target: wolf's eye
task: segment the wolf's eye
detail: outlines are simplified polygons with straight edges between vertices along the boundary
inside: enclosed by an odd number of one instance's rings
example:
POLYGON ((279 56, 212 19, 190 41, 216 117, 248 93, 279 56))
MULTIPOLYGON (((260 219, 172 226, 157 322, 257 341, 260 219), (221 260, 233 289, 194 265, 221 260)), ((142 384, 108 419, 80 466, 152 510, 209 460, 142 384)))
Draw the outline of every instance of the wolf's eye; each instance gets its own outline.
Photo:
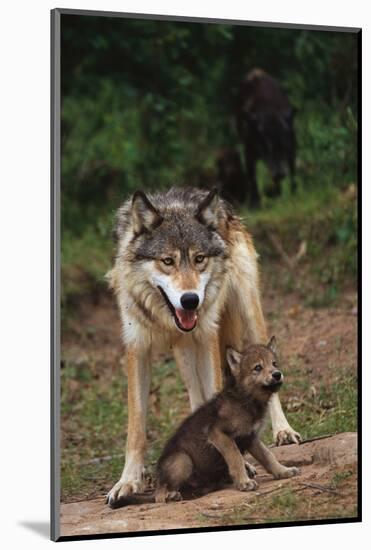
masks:
POLYGON ((205 258, 205 256, 201 254, 200 254, 195 257, 195 262, 199 264, 203 262, 205 258))
POLYGON ((263 368, 261 364, 257 364, 256 366, 255 364, 254 371, 257 372, 261 372, 261 371, 263 368))
POLYGON ((276 361, 272 361, 272 365, 273 367, 277 367, 277 362, 276 361))
POLYGON ((170 265, 174 265, 174 261, 173 258, 169 257, 165 257, 167 258, 162 259, 162 261, 165 265, 170 266, 170 265))

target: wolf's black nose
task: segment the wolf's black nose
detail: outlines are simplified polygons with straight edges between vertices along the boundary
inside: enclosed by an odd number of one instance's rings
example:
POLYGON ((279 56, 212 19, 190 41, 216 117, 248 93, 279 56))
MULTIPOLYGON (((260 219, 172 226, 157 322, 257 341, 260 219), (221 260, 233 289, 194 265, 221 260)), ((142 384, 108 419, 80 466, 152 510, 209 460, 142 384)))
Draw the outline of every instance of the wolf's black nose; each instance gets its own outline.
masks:
POLYGON ((273 379, 277 381, 280 381, 282 376, 281 372, 277 370, 272 373, 272 375, 273 379))
POLYGON ((183 294, 180 299, 182 307, 186 310, 195 310, 197 307, 199 303, 199 298, 197 294, 195 293, 188 292, 183 294))

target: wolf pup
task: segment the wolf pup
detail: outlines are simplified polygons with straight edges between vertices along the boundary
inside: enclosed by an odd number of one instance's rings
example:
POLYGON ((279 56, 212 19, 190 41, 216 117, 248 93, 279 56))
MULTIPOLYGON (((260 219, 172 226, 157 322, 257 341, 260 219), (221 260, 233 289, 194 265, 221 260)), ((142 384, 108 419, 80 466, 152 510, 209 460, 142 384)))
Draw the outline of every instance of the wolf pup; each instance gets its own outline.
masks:
POLYGON ((272 453, 260 440, 260 434, 270 399, 281 387, 284 378, 278 367, 276 353, 276 344, 274 336, 267 345, 250 345, 242 354, 231 348, 227 348, 227 361, 232 374, 227 381, 225 388, 212 399, 198 409, 183 422, 175 434, 167 443, 157 465, 157 487, 154 494, 126 496, 115 502, 113 507, 146 502, 163 502, 171 500, 180 500, 183 492, 192 492, 202 489, 214 487, 218 484, 232 480, 235 488, 244 492, 258 487, 256 481, 249 478, 255 475, 255 470, 244 458, 241 454, 247 451, 261 463, 274 478, 286 478, 299 474, 297 467, 286 467, 280 464, 272 453))
MULTIPOLYGON (((154 356, 172 351, 189 395, 191 409, 195 410, 222 388, 221 357, 225 358, 226 344, 242 350, 246 335, 250 343, 268 341, 260 300, 257 256, 251 237, 229 205, 218 197, 216 191, 205 191, 189 188, 173 188, 166 192, 147 195, 139 191, 118 210, 116 228, 118 247, 114 267, 107 276, 117 296, 122 322, 122 332, 128 381, 128 429, 125 466, 120 479, 109 492, 109 503, 114 503, 118 498, 142 491, 144 487, 144 456, 146 444, 146 420, 150 381, 150 366, 154 356)), ((278 444, 298 442, 299 436, 289 425, 282 410, 278 395, 274 394, 270 402, 270 409, 274 438, 278 444)))

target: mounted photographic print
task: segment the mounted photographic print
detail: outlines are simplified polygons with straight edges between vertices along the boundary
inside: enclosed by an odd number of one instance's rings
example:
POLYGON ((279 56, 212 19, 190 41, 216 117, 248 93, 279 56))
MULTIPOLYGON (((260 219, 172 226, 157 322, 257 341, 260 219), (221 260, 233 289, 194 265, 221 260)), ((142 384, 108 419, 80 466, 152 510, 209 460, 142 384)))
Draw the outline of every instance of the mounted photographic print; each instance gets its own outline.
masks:
POLYGON ((358 216, 360 212, 360 29, 97 12, 59 9, 52 11, 52 539, 65 540, 360 521, 360 468, 357 444, 360 422, 358 351, 358 216))

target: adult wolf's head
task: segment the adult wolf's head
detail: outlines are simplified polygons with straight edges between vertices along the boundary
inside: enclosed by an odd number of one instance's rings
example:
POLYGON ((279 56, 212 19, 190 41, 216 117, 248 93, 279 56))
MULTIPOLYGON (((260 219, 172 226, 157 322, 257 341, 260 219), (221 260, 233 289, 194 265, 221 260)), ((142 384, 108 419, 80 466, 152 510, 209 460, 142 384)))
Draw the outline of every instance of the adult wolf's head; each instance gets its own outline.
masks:
POLYGON ((223 238, 221 229, 227 215, 226 207, 215 191, 207 192, 195 189, 185 189, 173 188, 167 192, 147 195, 141 191, 136 192, 127 206, 122 212, 122 222, 119 226, 119 237, 124 243, 118 261, 122 260, 126 265, 125 274, 128 291, 143 314, 152 324, 157 322, 166 327, 186 332, 192 331, 196 326, 198 321, 214 303, 221 288, 226 270, 227 244, 223 238))

